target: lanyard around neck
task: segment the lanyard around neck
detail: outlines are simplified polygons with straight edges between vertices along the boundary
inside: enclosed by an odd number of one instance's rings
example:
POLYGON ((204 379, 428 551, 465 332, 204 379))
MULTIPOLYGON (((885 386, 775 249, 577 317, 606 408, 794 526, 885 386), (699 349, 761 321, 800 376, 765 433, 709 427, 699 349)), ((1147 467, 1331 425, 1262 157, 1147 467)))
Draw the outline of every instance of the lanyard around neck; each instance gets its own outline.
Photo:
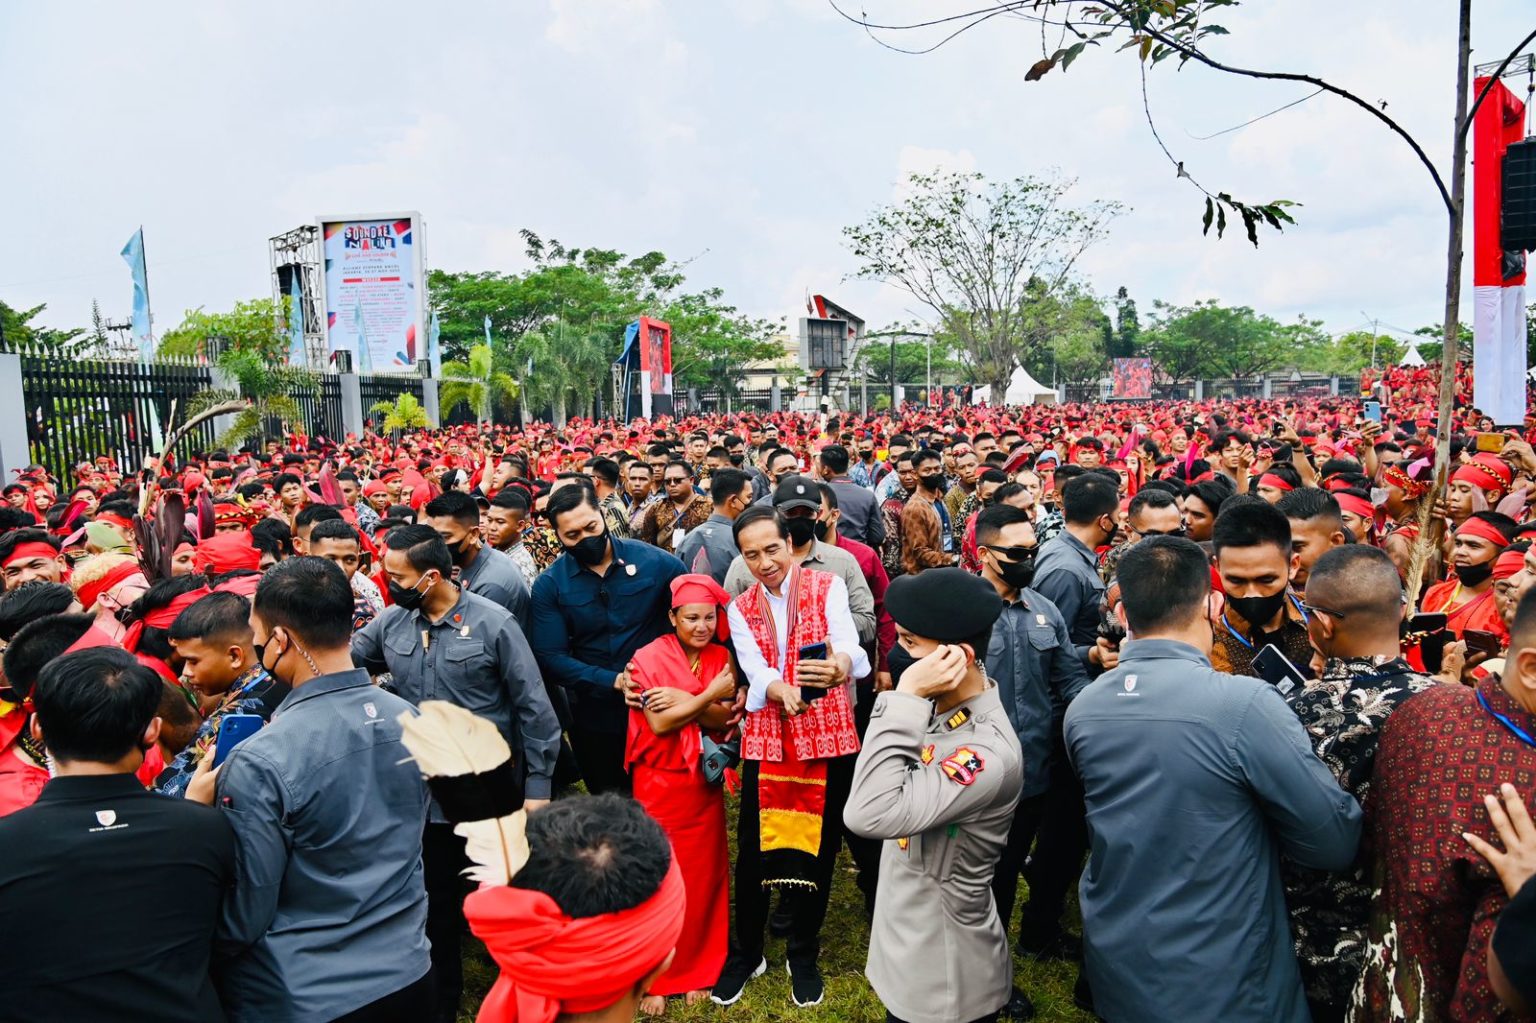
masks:
POLYGON ((1483 709, 1521 741, 1530 746, 1536 747, 1536 740, 1524 729, 1507 716, 1493 709, 1482 692, 1478 691, 1475 696, 1483 709))
MULTIPOLYGON (((1248 649, 1254 649, 1254 642, 1241 635, 1230 623, 1224 610, 1222 616, 1222 622, 1232 637, 1248 649)), ((1309 619, 1307 613, 1300 603, 1299 599, 1289 593, 1286 598, 1291 601, 1293 605, 1301 616, 1303 625, 1308 624, 1309 619)), ((1282 628, 1284 623, 1282 619, 1282 628)))

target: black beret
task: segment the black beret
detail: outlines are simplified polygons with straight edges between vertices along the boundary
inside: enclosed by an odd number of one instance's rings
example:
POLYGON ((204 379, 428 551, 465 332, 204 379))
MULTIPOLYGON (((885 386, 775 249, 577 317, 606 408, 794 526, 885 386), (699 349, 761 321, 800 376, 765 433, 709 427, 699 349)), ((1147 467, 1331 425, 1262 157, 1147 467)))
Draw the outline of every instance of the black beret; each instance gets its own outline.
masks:
POLYGON ((956 567, 927 569, 915 575, 904 575, 891 582, 885 594, 885 607, 896 623, 914 635, 944 643, 951 643, 969 639, 991 629, 1005 606, 993 586, 978 576, 956 567))

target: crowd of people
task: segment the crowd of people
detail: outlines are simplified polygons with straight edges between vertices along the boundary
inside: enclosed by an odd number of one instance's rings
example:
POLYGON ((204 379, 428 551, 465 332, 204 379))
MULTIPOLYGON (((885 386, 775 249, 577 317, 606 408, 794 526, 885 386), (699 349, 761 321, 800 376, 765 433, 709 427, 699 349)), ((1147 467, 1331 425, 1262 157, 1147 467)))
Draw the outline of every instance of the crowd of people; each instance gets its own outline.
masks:
POLYGON ((461 1008, 466 922, 502 970, 480 1021, 665 1017, 670 1003, 736 1005, 775 959, 790 983, 784 1016, 824 1001, 820 956, 833 886, 855 883, 869 924, 866 977, 893 1021, 952 1023, 1032 1017, 1031 993, 1014 984, 1019 957, 1077 965, 1076 1005, 1106 1020, 1503 1020, 1536 1006, 1536 455, 1524 430, 1496 431, 1472 408, 1455 413, 1448 488, 1436 496, 1433 403, 1427 395, 1376 410, 1349 398, 953 408, 859 414, 745 413, 643 421, 460 427, 328 439, 296 433, 241 449, 170 453, 138 473, 101 457, 60 478, 35 465, 6 487, 0 513, 0 918, 18 953, 0 1020, 455 1021, 461 1008), (437 707, 463 712, 431 740, 411 731, 437 707))

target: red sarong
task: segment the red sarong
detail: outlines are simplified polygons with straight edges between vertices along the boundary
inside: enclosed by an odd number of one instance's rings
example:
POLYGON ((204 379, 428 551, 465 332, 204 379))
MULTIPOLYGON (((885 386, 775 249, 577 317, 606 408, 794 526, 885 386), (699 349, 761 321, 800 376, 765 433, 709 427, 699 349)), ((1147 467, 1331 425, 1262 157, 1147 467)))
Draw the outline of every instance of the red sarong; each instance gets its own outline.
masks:
MULTIPOLYGON (((643 712, 631 709, 625 762, 631 771, 634 797, 667 833, 686 888, 686 910, 672 966, 650 987, 648 994, 665 996, 710 989, 718 978, 727 954, 729 933, 729 858, 723 786, 707 783, 702 776, 700 728, 694 722, 669 735, 656 735, 645 721, 643 712)), ((664 686, 699 694, 728 663, 727 649, 714 643, 703 649, 696 674, 676 637, 668 634, 635 653, 633 678, 642 692, 664 686)))

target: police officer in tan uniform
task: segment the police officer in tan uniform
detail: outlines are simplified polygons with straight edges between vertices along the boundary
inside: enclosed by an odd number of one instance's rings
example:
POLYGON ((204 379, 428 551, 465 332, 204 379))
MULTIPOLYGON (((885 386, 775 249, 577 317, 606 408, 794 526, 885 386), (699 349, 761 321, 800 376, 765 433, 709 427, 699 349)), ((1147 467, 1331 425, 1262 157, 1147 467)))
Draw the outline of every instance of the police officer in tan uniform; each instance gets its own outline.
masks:
POLYGON ((996 1020, 1011 996, 1013 968, 1004 927, 997 913, 991 886, 994 867, 1004 847, 1023 782, 1021 746, 982 663, 1002 601, 990 584, 958 568, 939 568, 892 581, 885 604, 897 625, 898 643, 889 656, 896 689, 878 695, 843 816, 849 829, 860 836, 885 840, 866 973, 893 1023, 967 1023, 996 1020))

